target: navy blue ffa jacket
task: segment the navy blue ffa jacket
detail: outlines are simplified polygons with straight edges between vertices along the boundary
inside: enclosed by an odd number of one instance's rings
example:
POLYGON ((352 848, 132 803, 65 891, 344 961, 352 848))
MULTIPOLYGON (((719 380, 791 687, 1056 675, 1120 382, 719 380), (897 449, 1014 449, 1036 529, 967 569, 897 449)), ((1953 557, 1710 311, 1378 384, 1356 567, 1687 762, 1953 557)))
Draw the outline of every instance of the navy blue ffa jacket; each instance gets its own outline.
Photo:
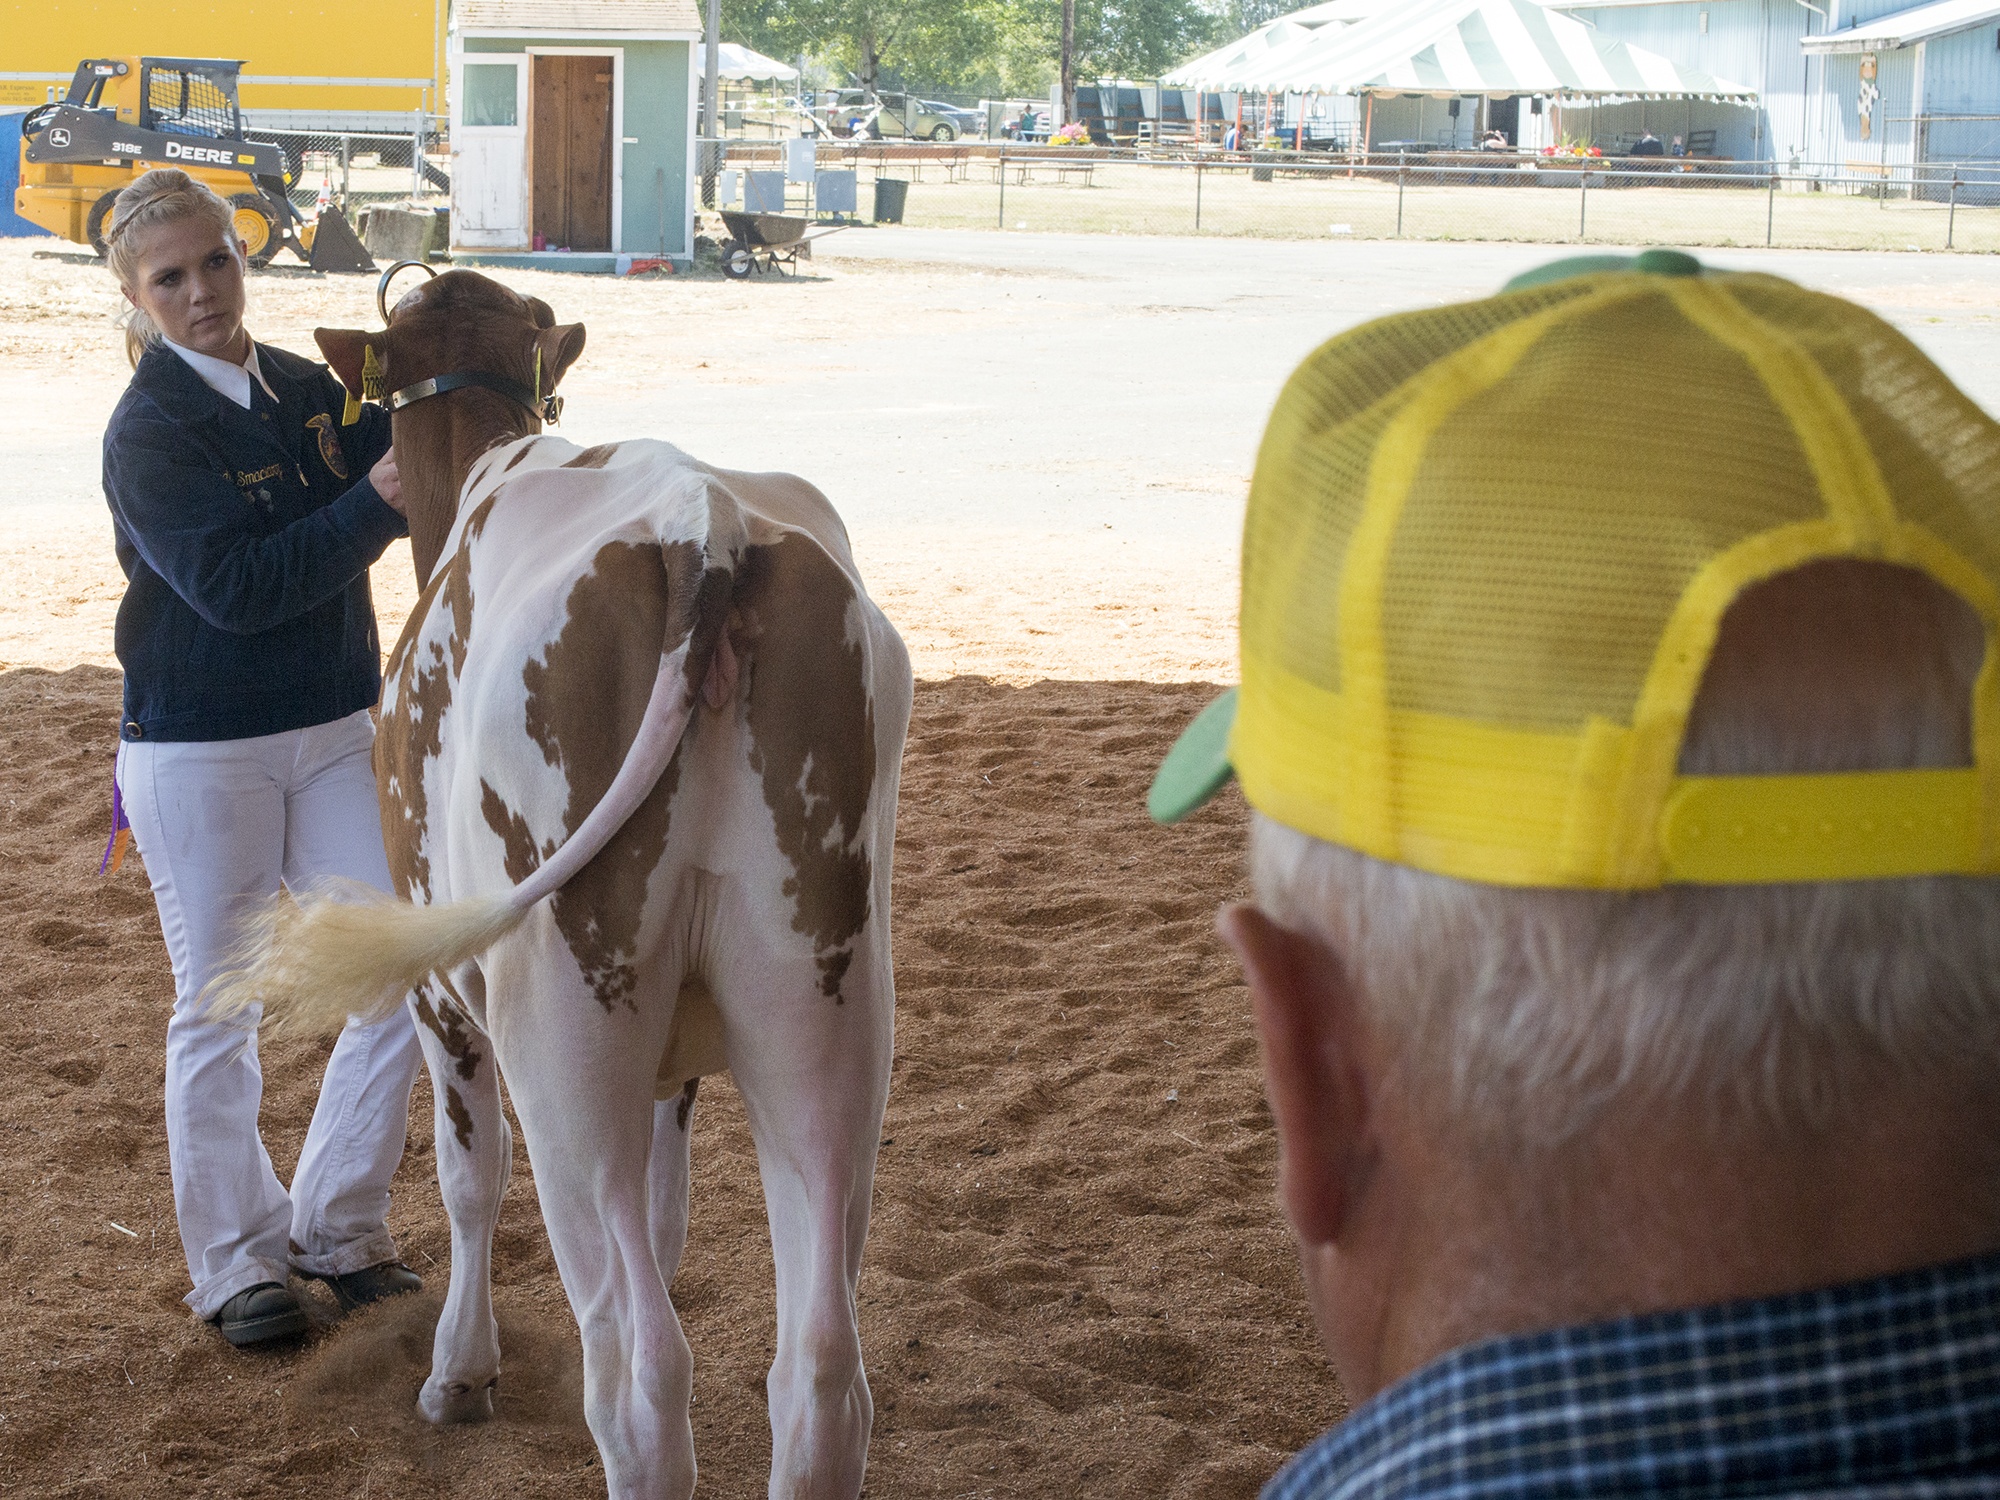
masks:
POLYGON ((379 642, 366 569, 407 526, 365 477, 390 444, 389 417, 378 406, 366 406, 357 425, 342 428, 343 388, 322 365, 260 343, 259 366, 277 401, 252 380, 252 408, 246 411, 215 391, 172 350, 158 345, 144 354, 105 434, 102 481, 113 518, 117 557, 129 583, 116 617, 115 648, 125 673, 124 740, 205 741, 253 737, 330 722, 375 704, 380 689, 379 642))

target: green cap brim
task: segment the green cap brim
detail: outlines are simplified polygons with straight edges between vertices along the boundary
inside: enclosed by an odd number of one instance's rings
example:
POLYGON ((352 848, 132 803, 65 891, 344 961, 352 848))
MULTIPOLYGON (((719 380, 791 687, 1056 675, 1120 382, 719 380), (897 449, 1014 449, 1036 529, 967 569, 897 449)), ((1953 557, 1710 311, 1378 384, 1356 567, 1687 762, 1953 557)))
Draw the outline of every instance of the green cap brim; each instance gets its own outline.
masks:
POLYGON ((1147 803, 1150 816, 1158 823, 1170 824, 1181 820, 1209 801, 1234 775, 1228 757, 1228 746, 1236 709, 1238 690, 1232 687, 1204 709, 1184 731, 1161 764, 1149 791, 1147 803))
POLYGON ((1545 264, 1514 276, 1502 286, 1502 294, 1538 287, 1584 275, 1624 271, 1671 277, 1700 276, 1706 270, 1698 259, 1682 251, 1666 248, 1652 248, 1634 255, 1598 254, 1569 257, 1545 264))

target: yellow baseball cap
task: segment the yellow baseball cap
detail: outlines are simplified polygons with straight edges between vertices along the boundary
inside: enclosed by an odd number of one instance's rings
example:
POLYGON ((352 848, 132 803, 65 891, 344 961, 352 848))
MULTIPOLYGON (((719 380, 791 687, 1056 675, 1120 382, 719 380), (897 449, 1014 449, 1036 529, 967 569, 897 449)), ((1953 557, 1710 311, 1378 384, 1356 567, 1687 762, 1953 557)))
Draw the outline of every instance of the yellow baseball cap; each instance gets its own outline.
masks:
POLYGON ((1196 719, 1158 770, 1148 808, 1163 823, 1188 815, 1234 774, 1254 808, 1288 826, 1379 858, 1462 879, 1507 885, 1606 889, 2000 872, 2000 428, 1901 335, 1863 308, 1765 274, 1712 272, 1678 251, 1586 258, 1531 271, 1490 299, 1385 318, 1338 336, 1307 359, 1280 394, 1259 453, 1245 521, 1240 684, 1196 719), (1722 777, 1677 774, 1684 727, 1724 613, 1745 587, 1811 561, 1866 558, 1918 568, 1967 602, 1985 623, 1987 651, 1973 701, 1975 765, 1961 769, 1722 777))

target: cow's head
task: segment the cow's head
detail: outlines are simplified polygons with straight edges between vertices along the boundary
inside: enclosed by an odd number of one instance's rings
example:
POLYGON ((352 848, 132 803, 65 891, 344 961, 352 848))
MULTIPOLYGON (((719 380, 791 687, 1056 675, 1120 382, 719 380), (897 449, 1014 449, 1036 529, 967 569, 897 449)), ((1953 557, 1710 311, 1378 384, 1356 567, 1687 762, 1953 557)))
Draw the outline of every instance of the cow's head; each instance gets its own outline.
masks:
POLYGON ((584 348, 585 330, 581 324, 557 325, 548 305, 471 271, 453 270, 418 284, 390 310, 387 329, 375 332, 317 328, 314 339, 352 396, 361 396, 371 356, 379 376, 379 393, 391 404, 395 447, 419 584, 427 583, 453 522, 458 498, 473 461, 495 443, 541 430, 540 405, 584 348), (489 377, 490 384, 454 381, 456 376, 489 377))

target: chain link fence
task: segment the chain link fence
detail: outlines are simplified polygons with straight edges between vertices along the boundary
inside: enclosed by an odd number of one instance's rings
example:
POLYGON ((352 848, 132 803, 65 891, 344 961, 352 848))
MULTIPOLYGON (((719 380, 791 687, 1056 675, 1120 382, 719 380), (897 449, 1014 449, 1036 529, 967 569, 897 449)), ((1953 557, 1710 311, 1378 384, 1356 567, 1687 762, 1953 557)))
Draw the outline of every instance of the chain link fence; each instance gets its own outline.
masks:
POLYGON ((361 207, 383 203, 450 201, 450 161, 448 143, 430 121, 419 131, 414 122, 408 132, 312 132, 251 129, 250 136, 281 147, 291 179, 287 196, 309 220, 323 197, 353 219, 361 207))
MULTIPOLYGON (((859 210, 866 216, 876 178, 907 182, 902 222, 921 227, 1051 232, 1283 238, 1352 238, 2000 252, 2000 162, 1871 169, 1854 164, 1769 166, 1709 159, 1554 157, 1467 153, 1361 158, 1322 152, 1123 151, 966 143, 953 146, 821 143, 817 171, 855 171, 859 210)), ((778 147, 728 141, 719 186, 737 185, 739 208, 749 194, 748 173, 783 171, 778 147)), ((783 199, 787 213, 815 210, 808 184, 797 183, 783 199)), ((761 203, 772 202, 767 176, 761 203)))

